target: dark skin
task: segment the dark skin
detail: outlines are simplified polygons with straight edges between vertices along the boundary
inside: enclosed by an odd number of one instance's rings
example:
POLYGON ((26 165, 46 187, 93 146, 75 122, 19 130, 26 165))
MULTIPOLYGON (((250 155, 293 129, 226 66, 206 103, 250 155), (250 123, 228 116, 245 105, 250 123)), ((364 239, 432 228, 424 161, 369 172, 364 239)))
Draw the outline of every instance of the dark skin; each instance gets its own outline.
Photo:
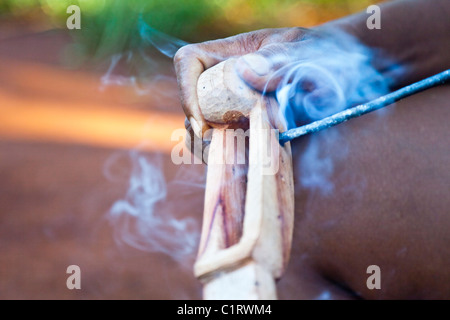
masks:
POLYGON ((325 131, 314 137, 324 156, 330 156, 334 161, 334 170, 330 180, 334 185, 333 194, 323 195, 318 190, 302 187, 301 180, 305 173, 302 169, 302 157, 312 137, 293 142, 294 162, 296 220, 291 260, 285 279, 281 279, 280 292, 286 289, 286 298, 293 294, 296 298, 314 299, 327 290, 333 299, 361 297, 367 299, 449 299, 450 295, 450 220, 449 207, 450 173, 448 169, 450 164, 449 143, 444 137, 448 135, 448 122, 444 121, 450 117, 450 86, 441 86, 397 103, 388 109, 388 114, 382 115, 373 113, 325 131), (381 268, 381 290, 370 290, 366 288, 367 267, 374 264, 381 268), (337 130, 339 134, 333 145, 325 143, 337 130), (348 153, 341 154, 342 148, 348 149, 348 153))
MULTIPOLYGON (((296 297, 312 299, 326 293, 324 297, 339 298, 450 299, 450 235, 449 166, 448 125, 449 113, 448 103, 450 96, 448 88, 443 86, 399 103, 384 116, 371 114, 308 138, 301 139, 293 143, 296 184, 296 233, 289 273, 296 273, 296 297), (334 169, 330 179, 334 187, 331 196, 301 186, 302 158, 311 138, 333 159, 334 169), (373 264, 381 267, 382 290, 369 290, 366 286, 366 268, 373 264), (337 140, 329 146, 325 142, 334 131, 340 131, 337 140), (348 151, 344 157, 339 155, 343 145, 348 151), (433 100, 433 94, 438 94, 442 98, 433 100)), ((252 87, 259 90, 276 88, 278 79, 267 80, 284 64, 295 61, 296 53, 325 33, 332 34, 334 30, 342 30, 354 36, 368 47, 380 49, 398 64, 409 66, 402 74, 391 74, 392 66, 375 56, 374 66, 384 75, 393 77, 392 88, 400 87, 450 68, 450 2, 446 0, 413 0, 405 1, 390 1, 381 5, 382 30, 369 30, 366 26, 367 14, 363 13, 328 23, 310 30, 296 28, 260 30, 223 39, 182 47, 175 57, 175 66, 180 87, 183 108, 197 136, 208 128, 199 112, 195 90, 198 77, 204 70, 232 56, 242 56, 237 65, 238 74, 252 87), (268 63, 273 55, 286 57, 275 65, 268 63), (248 62, 253 62, 253 70, 248 62)))

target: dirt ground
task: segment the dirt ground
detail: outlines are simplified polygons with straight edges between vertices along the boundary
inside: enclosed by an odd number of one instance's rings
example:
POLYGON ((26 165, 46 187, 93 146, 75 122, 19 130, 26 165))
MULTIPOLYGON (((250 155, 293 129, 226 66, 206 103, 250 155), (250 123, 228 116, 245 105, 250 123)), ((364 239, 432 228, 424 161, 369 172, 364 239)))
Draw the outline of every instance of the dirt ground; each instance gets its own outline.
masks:
MULTIPOLYGON (((170 133, 177 128, 184 128, 184 117, 178 105, 177 89, 173 83, 158 84, 155 93, 141 97, 129 88, 114 87, 101 91, 101 76, 98 72, 76 71, 65 68, 61 63, 61 54, 71 39, 62 32, 52 31, 34 34, 26 31, 8 36, 4 28, 0 43, 0 181, 0 299, 193 299, 201 297, 201 287, 193 276, 191 263, 181 263, 164 254, 142 251, 126 245, 118 245, 115 241, 113 229, 107 218, 109 210, 115 201, 124 198, 128 187, 128 175, 124 175, 114 181, 109 180, 105 174, 105 165, 118 153, 123 154, 145 142, 145 154, 160 154, 163 163, 170 163, 170 133), (69 290, 66 286, 68 265, 78 265, 82 271, 81 290, 69 290), (170 93, 162 101, 157 90, 170 93)), ((189 206, 179 206, 178 217, 193 216, 200 225, 203 189, 199 189, 189 206)), ((166 166, 165 173, 167 178, 176 168, 166 166)), ((192 169, 200 175, 204 173, 203 165, 192 169)), ((194 259, 194 251, 186 259, 194 259)))

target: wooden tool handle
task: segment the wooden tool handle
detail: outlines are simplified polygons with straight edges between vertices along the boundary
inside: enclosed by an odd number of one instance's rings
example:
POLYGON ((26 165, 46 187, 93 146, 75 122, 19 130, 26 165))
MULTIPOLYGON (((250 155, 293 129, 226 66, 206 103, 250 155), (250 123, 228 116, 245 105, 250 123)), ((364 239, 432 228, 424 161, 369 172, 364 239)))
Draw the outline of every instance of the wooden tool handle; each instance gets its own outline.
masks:
POLYGON ((211 143, 209 147, 208 168, 202 233, 197 261, 194 267, 194 273, 204 284, 204 299, 276 299, 275 279, 279 278, 285 269, 289 256, 292 238, 294 205, 292 165, 290 143, 280 146, 276 129, 282 129, 282 123, 278 118, 278 107, 274 99, 265 97, 247 87, 236 75, 233 67, 235 60, 229 60, 219 64, 203 73, 199 80, 197 89, 200 107, 206 120, 211 124, 218 125, 213 131, 211 143), (226 130, 228 127, 246 123, 251 130, 226 130), (244 141, 248 138, 245 147, 239 146, 237 141, 244 141), (239 116, 227 117, 231 112, 239 116))
POLYGON ((236 58, 231 58, 207 70, 199 76, 197 87, 197 91, 198 99, 202 114, 207 123, 211 126, 217 128, 237 128, 248 127, 248 124, 250 112, 260 98, 260 94, 248 87, 235 71, 236 58))

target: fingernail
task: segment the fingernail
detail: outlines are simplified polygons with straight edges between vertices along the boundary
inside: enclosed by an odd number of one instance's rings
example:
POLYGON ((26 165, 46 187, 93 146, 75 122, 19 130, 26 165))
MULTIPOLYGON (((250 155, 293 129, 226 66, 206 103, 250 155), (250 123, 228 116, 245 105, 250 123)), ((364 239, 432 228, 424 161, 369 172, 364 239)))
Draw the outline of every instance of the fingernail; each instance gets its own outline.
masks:
POLYGON ((194 133, 198 138, 202 139, 202 131, 200 126, 196 120, 192 117, 190 117, 189 120, 190 123, 193 131, 194 131, 194 133))
POLYGON ((213 129, 210 129, 206 130, 203 134, 203 140, 206 141, 210 142, 212 139, 212 135, 213 129))
POLYGON ((245 63, 256 73, 260 76, 262 76, 266 75, 270 72, 271 66, 270 62, 264 57, 262 55, 258 54, 248 54, 242 57, 242 58, 245 63))

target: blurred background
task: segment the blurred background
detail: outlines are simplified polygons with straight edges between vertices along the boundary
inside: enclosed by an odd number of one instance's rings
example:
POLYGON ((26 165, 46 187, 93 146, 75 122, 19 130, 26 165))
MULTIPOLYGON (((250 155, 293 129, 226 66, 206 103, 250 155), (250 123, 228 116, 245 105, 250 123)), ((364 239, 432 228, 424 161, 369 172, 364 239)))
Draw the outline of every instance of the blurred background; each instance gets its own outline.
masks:
MULTIPOLYGON (((180 46, 186 42, 197 42, 268 27, 312 26, 362 10, 379 1, 354 0, 109 0, 0 0, 0 299, 197 299, 201 297, 201 287, 192 275, 202 211, 205 169, 203 165, 175 166, 170 159, 170 151, 179 141, 171 141, 172 131, 184 127, 184 116, 181 110, 169 49, 165 55, 160 53, 168 45, 180 46), (81 290, 69 290, 66 286, 66 268, 73 264, 81 267, 81 290), (67 7, 74 4, 81 8, 81 30, 66 29, 67 7), (162 184, 156 188, 160 195, 149 205, 139 205, 140 198, 130 192, 138 180, 137 195, 145 198, 155 190, 153 182, 156 176, 162 184), (145 218, 139 218, 131 208, 146 211, 145 218), (131 218, 124 217, 116 212, 130 213, 131 218), (126 209, 117 209, 121 203, 126 209)), ((280 298, 295 298, 294 294, 281 291, 280 298)))
POLYGON ((353 13, 358 12, 379 1, 365 0, 227 0, 134 0, 127 1, 87 0, 2 0, 0 7, 4 28, 13 33, 25 30, 41 31, 56 28, 65 28, 68 15, 66 11, 68 6, 74 4, 80 6, 83 27, 78 31, 71 34, 75 42, 71 49, 78 55, 85 55, 86 58, 96 54, 98 57, 142 46, 143 40, 138 31, 138 18, 142 17, 152 28, 188 42, 195 42, 224 37, 261 28, 286 27, 298 26, 309 27, 353 13))

